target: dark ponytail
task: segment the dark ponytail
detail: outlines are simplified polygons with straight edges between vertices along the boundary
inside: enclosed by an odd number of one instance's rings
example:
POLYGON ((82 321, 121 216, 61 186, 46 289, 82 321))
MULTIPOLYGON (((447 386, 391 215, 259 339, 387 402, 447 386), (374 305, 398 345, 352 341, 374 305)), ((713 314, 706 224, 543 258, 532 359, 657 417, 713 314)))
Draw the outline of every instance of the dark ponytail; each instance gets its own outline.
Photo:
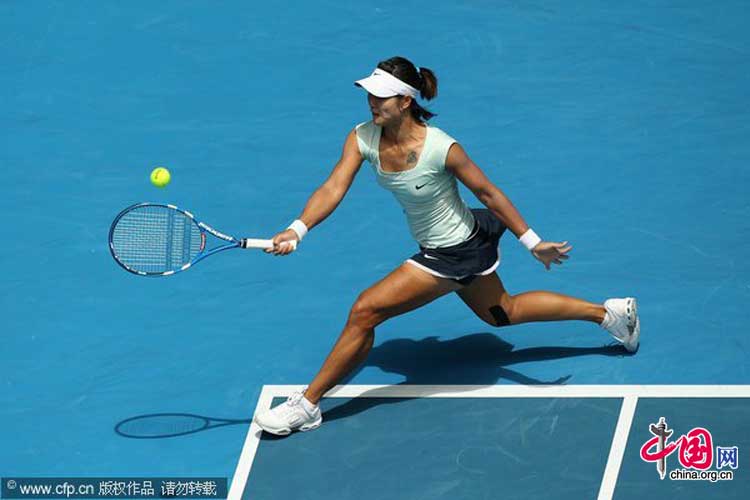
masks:
POLYGON ((431 100, 437 96, 437 79, 434 73, 428 68, 420 67, 419 69, 419 73, 422 84, 420 91, 422 98, 426 100, 431 100))
MULTIPOLYGON (((397 78, 406 83, 419 90, 421 97, 426 100, 430 100, 436 97, 438 92, 438 82, 434 72, 427 68, 421 67, 418 70, 408 59, 398 56, 380 62, 377 67, 388 72, 397 78)), ((414 119, 418 121, 426 121, 437 115, 419 105, 416 99, 413 99, 409 109, 414 119)))

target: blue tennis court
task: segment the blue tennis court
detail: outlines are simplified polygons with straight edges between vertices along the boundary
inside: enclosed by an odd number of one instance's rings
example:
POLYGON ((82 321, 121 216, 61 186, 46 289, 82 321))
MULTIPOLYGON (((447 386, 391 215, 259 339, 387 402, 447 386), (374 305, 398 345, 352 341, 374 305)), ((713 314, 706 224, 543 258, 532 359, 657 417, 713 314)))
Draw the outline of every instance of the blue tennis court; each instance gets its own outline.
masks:
MULTIPOLYGON (((2 214, 6 237, 0 249, 4 343, 0 351, 0 477, 226 477, 230 498, 430 498, 745 498, 748 486, 748 321, 750 232, 748 228, 750 40, 745 2, 493 2, 292 2, 282 5, 200 1, 124 2, 0 1, 2 214), (269 238, 299 216, 308 197, 328 176, 352 127, 370 118, 366 94, 352 82, 369 74, 378 62, 399 54, 436 72, 440 95, 427 106, 438 115, 430 122, 454 136, 542 236, 574 245, 570 261, 548 272, 511 235, 504 235, 499 273, 510 293, 547 289, 600 303, 609 297, 638 297, 643 339, 639 353, 630 356, 602 330, 583 322, 532 323, 497 329, 482 323, 454 293, 378 327, 373 349, 364 364, 323 400, 324 425, 318 430, 281 439, 260 436, 250 423, 254 413, 310 381, 329 352, 357 296, 417 251, 400 208, 364 164, 345 199, 331 217, 313 229, 293 256, 273 257, 257 251, 227 251, 172 277, 145 278, 126 273, 111 259, 107 238, 111 221, 125 206, 144 201, 178 204, 230 235, 269 238), (661 416, 674 431, 672 441, 698 427, 713 435, 712 471, 733 471, 732 480, 665 480, 638 453, 661 416), (169 167, 173 181, 162 190, 148 183, 155 166, 169 167), (134 419, 145 424, 140 437, 122 431, 134 419), (722 463, 732 447, 738 447, 737 468, 722 463)), ((692 468, 678 462, 679 449, 666 458, 667 471, 692 468)), ((482 204, 463 186, 460 193, 472 208, 482 204)))

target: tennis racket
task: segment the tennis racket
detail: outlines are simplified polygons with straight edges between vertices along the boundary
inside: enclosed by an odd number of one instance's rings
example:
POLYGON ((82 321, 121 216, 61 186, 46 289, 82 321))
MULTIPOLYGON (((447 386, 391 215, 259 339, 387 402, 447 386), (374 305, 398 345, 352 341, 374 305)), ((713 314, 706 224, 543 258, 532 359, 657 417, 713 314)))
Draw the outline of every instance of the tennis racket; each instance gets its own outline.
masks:
MULTIPOLYGON (((109 246, 112 256, 119 265, 129 272, 143 276, 168 276, 187 269, 209 256, 225 250, 237 248, 254 249, 265 249, 274 247, 271 239, 236 238, 222 233, 195 218, 194 214, 170 204, 148 203, 139 203, 126 208, 115 217, 109 232, 109 246), (220 240, 220 244, 211 248, 207 248, 208 234, 220 240)), ((291 245, 296 249, 296 240, 291 245)))

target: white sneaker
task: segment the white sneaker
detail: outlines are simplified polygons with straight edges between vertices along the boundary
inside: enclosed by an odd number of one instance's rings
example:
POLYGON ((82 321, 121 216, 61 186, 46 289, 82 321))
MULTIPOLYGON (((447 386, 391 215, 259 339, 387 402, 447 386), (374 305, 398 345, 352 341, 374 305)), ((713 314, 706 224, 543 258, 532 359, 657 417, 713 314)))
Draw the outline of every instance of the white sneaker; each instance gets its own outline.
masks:
POLYGON ((605 329, 630 352, 636 352, 639 346, 640 328, 640 323, 637 310, 637 302, 635 298, 629 297, 620 299, 609 299, 604 302, 604 306, 607 312, 601 326, 605 329))
POLYGON ((303 393, 297 391, 283 403, 273 408, 258 414, 254 417, 254 421, 265 431, 276 435, 287 435, 295 430, 306 431, 318 428, 322 422, 322 416, 318 405, 313 405, 303 397, 303 393))

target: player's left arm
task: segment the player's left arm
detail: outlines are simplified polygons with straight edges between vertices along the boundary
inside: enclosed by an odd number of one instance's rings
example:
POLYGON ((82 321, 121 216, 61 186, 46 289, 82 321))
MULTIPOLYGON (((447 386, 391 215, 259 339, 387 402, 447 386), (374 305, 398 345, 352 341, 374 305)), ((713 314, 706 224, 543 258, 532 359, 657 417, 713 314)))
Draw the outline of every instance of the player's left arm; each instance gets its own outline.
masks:
MULTIPOLYGON (((530 228, 507 196, 489 180, 479 167, 473 162, 458 143, 453 143, 450 148, 444 166, 452 173, 468 188, 474 193, 476 197, 502 221, 505 226, 519 238, 530 228)), ((552 263, 560 264, 569 257, 565 255, 573 248, 566 242, 554 242, 540 241, 531 251, 532 255, 544 264, 548 271, 552 263)))
POLYGON ((514 233, 518 238, 530 228, 519 212, 506 195, 488 179, 484 173, 469 157, 463 148, 457 143, 453 143, 450 148, 444 166, 469 189, 473 192, 478 199, 502 221, 506 227, 514 233))

